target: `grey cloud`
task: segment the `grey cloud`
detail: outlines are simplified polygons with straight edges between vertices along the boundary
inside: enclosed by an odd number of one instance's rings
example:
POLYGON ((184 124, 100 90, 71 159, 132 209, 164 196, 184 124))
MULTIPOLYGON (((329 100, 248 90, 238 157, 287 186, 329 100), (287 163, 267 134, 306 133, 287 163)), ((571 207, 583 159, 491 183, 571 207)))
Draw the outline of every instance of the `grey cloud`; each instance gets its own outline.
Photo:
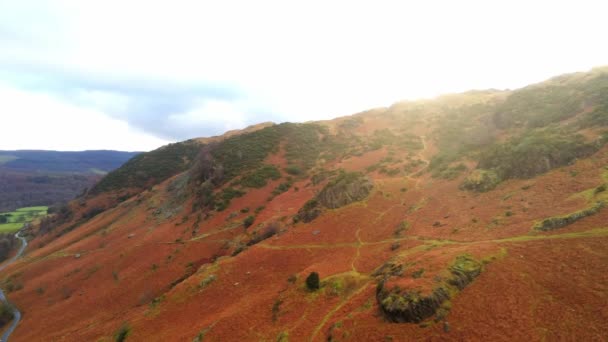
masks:
MULTIPOLYGON (((232 103, 242 102, 247 97, 238 87, 226 84, 213 84, 201 82, 181 82, 166 80, 136 79, 113 75, 98 75, 77 70, 69 70, 53 66, 0 63, 0 76, 3 80, 27 90, 49 93, 73 104, 100 110, 113 117, 126 121, 131 125, 143 131, 168 140, 182 140, 195 137, 221 134, 226 128, 221 117, 210 117, 205 120, 177 123, 170 121, 170 116, 190 112, 203 102, 211 100, 232 103), (105 100, 109 99, 109 104, 94 100, 96 95, 101 95, 105 100)), ((261 121, 280 120, 280 116, 259 108, 247 108, 244 124, 251 124, 261 121)))

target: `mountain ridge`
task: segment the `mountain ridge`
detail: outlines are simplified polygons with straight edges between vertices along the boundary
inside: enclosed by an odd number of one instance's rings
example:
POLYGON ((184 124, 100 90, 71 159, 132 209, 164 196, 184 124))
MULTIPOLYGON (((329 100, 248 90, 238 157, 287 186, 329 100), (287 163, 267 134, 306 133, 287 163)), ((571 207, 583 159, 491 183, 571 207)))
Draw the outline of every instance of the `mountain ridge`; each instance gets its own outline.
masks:
POLYGON ((408 101, 331 120, 267 125, 206 143, 183 142, 142 156, 105 177, 118 185, 85 194, 30 231, 27 257, 9 267, 2 283, 22 285, 8 295, 26 313, 13 338, 28 341, 43 334, 51 339, 82 340, 111 340, 115 332, 124 331, 134 340, 276 340, 280 341, 441 339, 448 340, 513 339, 605 338, 608 314, 602 306, 602 290, 608 286, 605 258, 608 235, 606 203, 608 176, 608 72, 600 69, 511 91, 476 91, 419 101, 408 101), (320 276, 320 290, 308 289, 305 279, 314 272, 320 276), (153 165, 165 164, 169 166, 163 173, 150 172, 153 165))

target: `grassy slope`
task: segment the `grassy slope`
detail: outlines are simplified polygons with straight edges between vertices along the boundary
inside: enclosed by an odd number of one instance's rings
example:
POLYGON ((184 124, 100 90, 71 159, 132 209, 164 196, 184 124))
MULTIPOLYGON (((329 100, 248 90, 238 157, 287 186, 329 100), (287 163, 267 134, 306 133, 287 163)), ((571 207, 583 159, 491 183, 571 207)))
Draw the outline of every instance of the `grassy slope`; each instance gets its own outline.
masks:
MULTIPOLYGON (((28 258, 6 270, 24 287, 8 296, 30 315, 15 332, 15 339, 30 340, 45 334, 49 339, 88 340, 109 340, 125 321, 129 323, 133 340, 191 340, 203 333, 208 340, 276 340, 288 335, 291 340, 408 340, 431 339, 477 340, 574 338, 586 340, 607 339, 605 324, 608 319, 604 295, 608 289, 606 254, 608 244, 607 209, 551 232, 533 231, 534 222, 582 210, 598 196, 589 192, 607 181, 608 147, 526 178, 510 177, 486 193, 463 191, 458 187, 476 166, 486 144, 499 144, 526 133, 537 132, 537 125, 507 121, 511 126, 499 130, 492 123, 497 105, 506 98, 504 93, 488 92, 446 97, 437 100, 399 104, 346 119, 323 123, 327 129, 320 152, 307 147, 311 132, 292 132, 276 146, 271 144, 247 164, 253 170, 263 163, 282 169, 290 163, 307 171, 288 180, 286 173, 231 200, 225 211, 193 211, 183 174, 167 180, 97 216, 59 238, 49 234, 32 240, 28 258), (484 271, 471 284, 442 304, 443 318, 416 324, 391 324, 382 319, 375 293, 376 285, 386 275, 387 285, 427 294, 449 278, 450 266, 463 254, 484 262, 484 271), (365 200, 325 212, 309 224, 292 224, 290 218, 329 181, 337 168, 367 173, 375 187, 365 200), (304 280, 312 270, 320 274, 322 288, 316 293, 305 290, 304 280), (454 176, 433 178, 433 170, 452 167, 459 162, 467 167, 454 176), (247 243, 267 230, 271 223, 279 229, 279 234, 246 248, 247 243), (272 194, 285 181, 291 184, 286 192, 272 194), (307 160, 298 160, 294 148, 301 148, 307 160), (242 225, 250 214, 255 220, 249 228, 242 225), (289 137, 305 143, 288 145, 289 137), (469 133, 491 131, 487 137, 469 133)), ((549 128, 572 129, 578 115, 560 114, 549 128)), ((242 137, 231 141, 227 156, 238 156, 239 142, 255 138, 242 137)), ((584 133, 588 143, 599 136, 604 128, 598 125, 584 133)), ((250 171, 230 160, 231 178, 250 171)), ((214 189, 219 194, 227 185, 214 189)))

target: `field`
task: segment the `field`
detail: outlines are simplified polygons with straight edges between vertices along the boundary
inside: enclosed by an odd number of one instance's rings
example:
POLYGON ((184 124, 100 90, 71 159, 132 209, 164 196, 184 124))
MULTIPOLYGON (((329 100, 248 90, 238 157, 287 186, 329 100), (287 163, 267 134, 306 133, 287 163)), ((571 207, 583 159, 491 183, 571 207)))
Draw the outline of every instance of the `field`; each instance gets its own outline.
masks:
POLYGON ((8 233, 17 231, 22 228, 25 223, 30 222, 34 220, 47 214, 48 207, 44 206, 37 206, 35 207, 26 207, 15 210, 17 211, 0 213, 0 217, 6 217, 6 223, 0 223, 0 233, 8 233))

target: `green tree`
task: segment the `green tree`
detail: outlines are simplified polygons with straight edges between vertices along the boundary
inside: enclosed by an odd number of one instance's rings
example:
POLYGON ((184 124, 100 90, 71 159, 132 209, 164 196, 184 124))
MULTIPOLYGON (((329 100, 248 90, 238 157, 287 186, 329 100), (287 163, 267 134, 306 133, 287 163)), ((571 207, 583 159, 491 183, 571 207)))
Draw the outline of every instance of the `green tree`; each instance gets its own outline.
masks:
POLYGON ((250 215, 246 217, 243 222, 244 227, 247 228, 251 226, 254 222, 255 221, 255 217, 251 215, 250 215))
POLYGON ((307 278, 306 279, 306 285, 309 290, 314 291, 318 290, 320 286, 320 281, 319 274, 316 272, 311 272, 307 278))

